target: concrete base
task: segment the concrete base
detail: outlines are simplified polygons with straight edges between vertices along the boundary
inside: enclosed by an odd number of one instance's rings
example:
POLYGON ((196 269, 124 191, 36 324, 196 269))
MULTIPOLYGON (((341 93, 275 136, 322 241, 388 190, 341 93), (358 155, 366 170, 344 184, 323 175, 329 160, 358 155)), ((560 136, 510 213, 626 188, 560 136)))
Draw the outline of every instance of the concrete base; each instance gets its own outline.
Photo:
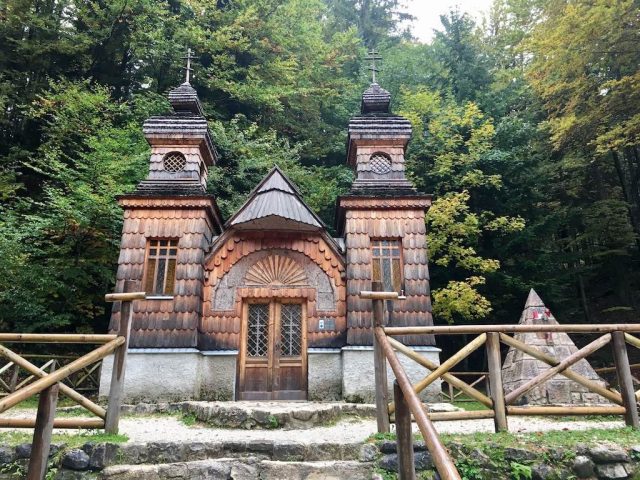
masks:
POLYGON ((308 399, 311 401, 337 401, 342 399, 342 380, 341 382, 343 368, 341 350, 339 349, 324 349, 318 348, 308 350, 308 399))
MULTIPOLYGON (((124 399, 125 403, 152 402, 167 402, 191 400, 226 401, 235 400, 237 360, 238 351, 218 351, 202 352, 195 349, 130 349, 127 359, 124 399)), ((308 400, 313 401, 335 401, 344 400, 355 403, 375 403, 373 347, 345 347, 341 349, 308 349, 308 400)), ((412 382, 420 380, 427 374, 427 370, 403 355, 397 354, 400 361, 412 382)), ((113 356, 108 356, 103 362, 99 395, 102 399, 108 395, 111 379, 113 356)), ((436 402, 441 400, 441 381, 436 381, 421 394, 423 401, 436 402)), ((434 347, 412 347, 418 352, 430 360, 439 364, 439 349, 434 347)), ((394 379, 393 372, 388 368, 388 382, 391 394, 394 379)))
MULTIPOLYGON (((196 399, 201 400, 234 400, 237 351, 202 352, 195 349, 132 349, 128 352, 125 378, 124 401, 128 403, 142 402, 179 401, 196 399)), ((104 359, 101 372, 99 395, 102 399, 108 395, 112 373, 113 355, 104 359)))
MULTIPOLYGON (((342 377, 342 391, 344 400, 349 402, 364 403, 375 403, 375 382, 373 346, 349 346, 342 349, 343 372, 342 377)), ((400 353, 395 353, 412 383, 416 383, 428 374, 428 370, 400 353)), ((437 380, 420 394, 420 398, 426 402, 441 402, 441 381, 437 380)), ((439 364, 439 357, 440 349, 435 347, 409 347, 432 362, 439 364)), ((390 399, 393 394, 392 390, 395 377, 391 369, 387 364, 387 373, 390 399)))

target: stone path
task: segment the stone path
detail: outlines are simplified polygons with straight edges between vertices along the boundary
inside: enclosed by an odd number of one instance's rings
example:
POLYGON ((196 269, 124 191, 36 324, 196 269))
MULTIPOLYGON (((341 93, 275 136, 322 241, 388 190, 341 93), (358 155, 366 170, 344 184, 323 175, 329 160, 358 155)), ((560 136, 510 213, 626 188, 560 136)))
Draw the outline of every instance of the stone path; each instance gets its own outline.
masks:
MULTIPOLYGON (((174 441, 213 441, 220 440, 231 441, 272 440, 276 441, 293 440, 304 443, 340 442, 349 443, 361 441, 376 432, 376 421, 371 419, 338 421, 335 425, 301 430, 242 430, 211 428, 200 426, 186 426, 177 418, 146 418, 127 417, 122 420, 120 431, 129 436, 131 442, 149 442, 170 439, 174 441)), ((511 432, 531 432, 570 429, 571 430, 584 430, 592 428, 624 428, 624 421, 576 421, 562 422, 540 417, 510 417, 509 428, 511 432)), ((493 432, 493 421, 489 419, 445 422, 436 422, 436 429, 441 433, 460 433, 493 432)))
MULTIPOLYGON (((307 444, 320 443, 348 443, 361 442, 376 432, 376 420, 370 417, 348 416, 326 425, 314 426, 305 425, 304 428, 277 429, 230 429, 201 424, 186 426, 178 416, 164 415, 144 415, 128 414, 121 419, 120 432, 128 436, 131 442, 151 442, 164 441, 183 442, 238 441, 266 440, 277 441, 295 441, 307 444)), ((539 432, 555 430, 583 430, 593 428, 624 428, 623 419, 598 421, 590 420, 562 421, 551 417, 509 417, 509 431, 513 433, 520 432, 539 432)), ((479 432, 493 432, 493 420, 489 419, 440 422, 434 423, 439 433, 461 434, 479 432)), ((21 410, 8 411, 2 415, 25 418, 35 416, 35 410, 21 410)), ((364 412, 370 412, 370 406, 358 406, 364 412)), ((68 430, 60 430, 55 433, 75 433, 68 430)), ((300 407, 308 408, 310 404, 301 404, 300 407)), ((277 409, 283 409, 283 405, 277 405, 277 409)), ((417 431, 415 423, 413 428, 417 431)))

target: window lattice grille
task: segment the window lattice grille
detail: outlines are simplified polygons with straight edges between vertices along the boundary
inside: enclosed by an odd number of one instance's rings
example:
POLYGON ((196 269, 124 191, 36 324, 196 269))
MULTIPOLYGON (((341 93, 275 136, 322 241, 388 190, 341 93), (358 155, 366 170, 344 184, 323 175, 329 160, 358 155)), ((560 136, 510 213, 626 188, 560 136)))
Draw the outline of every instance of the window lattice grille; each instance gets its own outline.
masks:
POLYGON ((169 152, 164 156, 163 160, 163 164, 164 170, 172 173, 179 172, 184 170, 186 165, 186 158, 182 153, 178 152, 169 152))
POLYGON ((269 304, 249 304, 248 323, 248 335, 247 342, 248 356, 255 357, 266 357, 268 352, 268 334, 269 308, 269 304))
POLYGON ((386 153, 378 152, 371 155, 370 160, 371 168, 374 173, 379 174, 385 174, 391 172, 392 163, 391 159, 386 153))
POLYGON ((145 283, 145 290, 147 294, 162 295, 173 295, 174 293, 176 270, 178 239, 154 239, 148 241, 148 250, 145 283))
POLYGON ((297 304, 283 304, 281 308, 281 355, 286 356, 297 356, 301 355, 302 347, 302 312, 301 305, 297 304))
POLYGON ((372 254, 372 280, 381 282, 385 291, 392 291, 401 292, 403 283, 401 261, 401 242, 398 240, 371 240, 372 254))

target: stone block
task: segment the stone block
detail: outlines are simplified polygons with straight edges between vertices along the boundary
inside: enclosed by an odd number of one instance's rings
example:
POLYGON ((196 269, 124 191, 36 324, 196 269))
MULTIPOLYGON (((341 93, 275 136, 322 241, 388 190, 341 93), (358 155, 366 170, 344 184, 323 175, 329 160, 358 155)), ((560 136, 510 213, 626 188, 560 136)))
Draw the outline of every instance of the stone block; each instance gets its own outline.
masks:
POLYGON ((548 403, 553 404, 567 404, 571 403, 571 383, 562 381, 553 381, 547 383, 546 388, 547 397, 548 403))
POLYGON ((629 462, 629 456, 625 450, 617 446, 599 445, 600 446, 593 447, 589 449, 589 454, 596 463, 604 463, 629 462))
POLYGON ((608 464, 602 464, 596 466, 596 470, 599 479, 606 480, 612 480, 627 479, 629 475, 626 470, 624 465, 620 463, 612 463, 608 464))
POLYGON ((32 446, 30 443, 23 443, 25 444, 20 444, 15 447, 15 456, 18 460, 19 459, 29 458, 31 454, 31 450, 32 446))
POLYGON ((532 480, 551 480, 557 477, 556 473, 552 467, 548 465, 543 463, 543 464, 534 465, 531 470, 532 474, 532 480))
POLYGON ((274 442, 273 459, 292 462, 290 461, 301 461, 305 459, 306 453, 306 446, 299 442, 274 442))
POLYGON ((529 450, 518 448, 513 448, 507 447, 504 451, 504 456, 506 460, 510 460, 518 462, 529 461, 534 460, 537 456, 535 453, 529 450))
POLYGON ((572 468, 574 472, 578 478, 589 478, 595 475, 595 465, 589 457, 581 455, 575 457, 572 468))
POLYGON ((377 457, 379 453, 378 449, 374 444, 366 443, 361 446, 360 451, 359 460, 363 462, 373 462, 377 457))
POLYGON ((358 462, 289 462, 265 461, 261 463, 261 478, 265 479, 310 480, 342 480, 346 479, 353 480, 371 480, 372 476, 372 469, 370 464, 358 462))
POLYGON ((6 446, 0 446, 0 465, 8 464, 13 462, 15 458, 15 452, 13 448, 6 446))
POLYGON ((89 455, 82 450, 78 449, 71 449, 64 453, 61 462, 62 466, 69 469, 74 470, 85 470, 89 468, 89 463, 90 459, 89 455))
POLYGON ((89 457, 89 463, 88 468, 92 470, 100 470, 109 465, 116 463, 119 449, 119 445, 111 443, 102 443, 98 444, 88 443, 83 445, 82 449, 89 457))

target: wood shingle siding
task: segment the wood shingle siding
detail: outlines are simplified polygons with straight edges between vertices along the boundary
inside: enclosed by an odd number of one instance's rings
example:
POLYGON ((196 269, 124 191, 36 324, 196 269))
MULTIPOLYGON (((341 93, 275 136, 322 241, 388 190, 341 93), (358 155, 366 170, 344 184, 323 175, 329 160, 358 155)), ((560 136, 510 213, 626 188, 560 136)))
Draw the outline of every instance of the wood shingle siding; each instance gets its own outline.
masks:
POLYGON ((342 347, 346 338, 346 287, 343 276, 345 271, 344 259, 335 242, 322 232, 310 234, 290 232, 282 232, 275 236, 265 232, 228 231, 219 238, 206 260, 205 267, 207 274, 204 296, 204 310, 200 328, 199 345, 201 349, 239 349, 239 337, 242 313, 242 303, 244 299, 294 298, 305 300, 307 309, 307 338, 309 347, 342 347), (216 286, 242 259, 261 254, 270 254, 277 252, 291 252, 297 262, 311 263, 321 270, 330 281, 334 296, 333 306, 328 310, 318 310, 317 289, 312 286, 302 286, 254 287, 247 285, 236 287, 234 291, 228 293, 235 296, 230 310, 215 310, 213 303, 216 286), (319 329, 319 318, 334 319, 336 329, 329 331, 319 329))
MULTIPOLYGON (((197 346, 197 331, 202 309, 204 285, 204 272, 202 266, 206 251, 220 227, 218 214, 210 197, 161 199, 132 195, 121 197, 120 203, 126 211, 118 265, 116 291, 122 290, 125 279, 138 280, 143 289, 147 243, 149 239, 174 238, 178 240, 173 297, 168 299, 139 301, 134 303, 131 344, 131 348, 159 348, 163 347, 180 348, 197 346)), ((110 326, 113 331, 119 320, 119 304, 115 303, 110 326)))
MULTIPOLYGON (((360 291, 371 289, 372 267, 371 239, 399 239, 402 243, 402 268, 403 286, 406 300, 394 301, 391 322, 394 326, 432 325, 428 262, 426 244, 425 211, 430 203, 430 197, 417 195, 409 198, 365 198, 358 196, 345 196, 340 199, 339 212, 344 222, 342 228, 345 237, 347 268, 347 344, 352 345, 372 345, 372 301, 359 298, 360 291)), ((413 335, 400 338, 403 343, 411 345, 433 345, 435 340, 430 335, 413 335)))

